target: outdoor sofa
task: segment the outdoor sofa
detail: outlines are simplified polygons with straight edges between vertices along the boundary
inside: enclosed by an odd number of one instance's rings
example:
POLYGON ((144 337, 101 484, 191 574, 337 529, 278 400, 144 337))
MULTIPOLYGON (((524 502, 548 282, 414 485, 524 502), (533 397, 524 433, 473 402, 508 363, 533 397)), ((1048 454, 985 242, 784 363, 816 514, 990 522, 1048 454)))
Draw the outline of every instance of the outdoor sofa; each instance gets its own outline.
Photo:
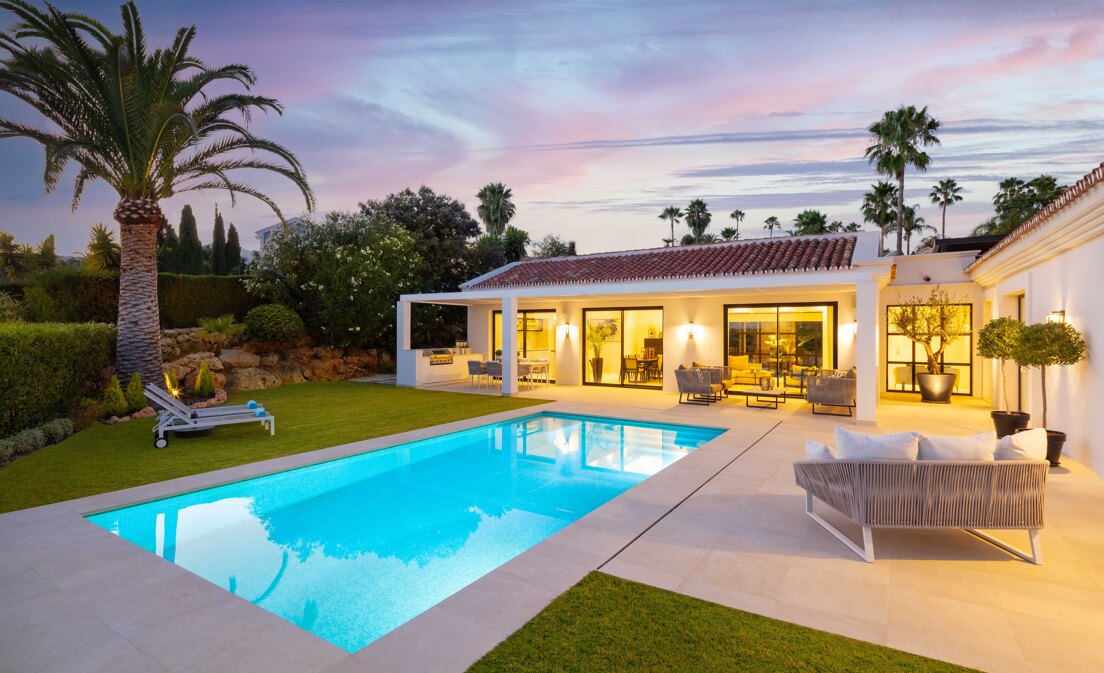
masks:
POLYGON ((805 513, 867 562, 875 562, 872 528, 962 529, 1038 566, 1043 561, 1039 532, 1043 527, 1047 471, 1045 430, 1035 430, 998 439, 993 432, 966 437, 926 437, 913 432, 875 437, 836 428, 837 448, 810 441, 807 445, 808 460, 794 462, 796 484, 806 491, 805 513), (813 511, 813 499, 819 500, 862 528, 862 547, 813 511), (977 529, 1027 530, 1030 541, 1030 554, 982 532, 977 529))

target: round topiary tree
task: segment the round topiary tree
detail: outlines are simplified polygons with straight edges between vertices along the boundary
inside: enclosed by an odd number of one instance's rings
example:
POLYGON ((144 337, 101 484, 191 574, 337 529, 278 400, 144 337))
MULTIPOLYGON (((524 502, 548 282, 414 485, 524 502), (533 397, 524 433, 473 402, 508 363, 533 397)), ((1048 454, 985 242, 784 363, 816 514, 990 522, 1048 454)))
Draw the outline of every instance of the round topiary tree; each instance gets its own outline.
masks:
POLYGON ((1021 321, 1008 317, 1001 317, 989 321, 977 334, 977 352, 979 356, 1000 361, 999 375, 1003 392, 1003 411, 995 411, 991 413, 999 436, 1010 434, 1017 428, 1026 427, 1030 415, 1022 412, 1012 412, 1010 408, 1006 374, 1005 370, 1006 362, 1012 358, 1015 349, 1020 340, 1020 335, 1024 325, 1021 321))
POLYGON ((1065 322, 1046 322, 1026 326, 1022 328, 1018 342, 1012 350, 1012 357, 1020 367, 1039 368, 1042 392, 1042 427, 1047 428, 1047 402, 1046 371, 1048 366, 1066 366, 1076 364, 1084 360, 1086 355, 1086 342, 1078 330, 1065 322))
POLYGON ((304 326, 300 317, 291 309, 280 304, 265 304, 252 309, 245 315, 245 322, 251 336, 255 339, 264 341, 287 342, 297 340, 302 333, 304 326))

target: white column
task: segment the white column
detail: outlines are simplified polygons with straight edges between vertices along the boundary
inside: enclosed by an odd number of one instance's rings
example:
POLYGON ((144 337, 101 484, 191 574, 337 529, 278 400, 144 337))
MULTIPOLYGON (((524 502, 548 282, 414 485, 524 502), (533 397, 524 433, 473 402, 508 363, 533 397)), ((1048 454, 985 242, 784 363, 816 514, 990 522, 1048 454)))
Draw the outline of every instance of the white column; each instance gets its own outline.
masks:
POLYGON ((403 386, 417 386, 417 361, 410 349, 411 311, 411 302, 400 300, 396 305, 396 377, 397 384, 403 386))
POLYGON ((517 338, 517 297, 507 296, 502 298, 502 395, 508 396, 518 393, 517 366, 517 353, 519 345, 517 338))
POLYGON ((879 289, 878 285, 872 281, 861 281, 856 284, 856 319, 857 327, 855 343, 856 380, 856 417, 859 422, 874 423, 877 418, 878 393, 880 380, 878 361, 880 328, 878 307, 879 289))

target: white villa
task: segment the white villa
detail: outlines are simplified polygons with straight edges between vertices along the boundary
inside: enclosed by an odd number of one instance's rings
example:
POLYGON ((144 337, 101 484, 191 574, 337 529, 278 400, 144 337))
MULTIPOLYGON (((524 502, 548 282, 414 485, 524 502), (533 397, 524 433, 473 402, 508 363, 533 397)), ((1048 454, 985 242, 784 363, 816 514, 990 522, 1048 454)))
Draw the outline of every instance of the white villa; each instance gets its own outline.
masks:
MULTIPOLYGON (((1094 411, 1104 403, 1104 358, 1092 356, 1104 350, 1104 171, 1103 164, 991 249, 880 257, 877 231, 763 239, 518 261, 466 282, 458 292, 401 296, 397 306, 399 385, 426 387, 466 380, 469 359, 490 360, 499 352, 518 356, 502 358, 501 393, 517 394, 519 361, 544 360, 552 385, 630 386, 675 392, 674 370, 681 364, 724 365, 771 373, 793 398, 803 397, 803 384, 787 376, 806 367, 856 371, 855 420, 876 422, 881 398, 916 392, 915 373, 927 362, 920 347, 890 329, 889 313, 907 297, 927 296, 936 285, 960 300, 966 319, 965 333, 944 353, 944 371, 958 373, 953 393, 1003 404, 995 363, 977 357, 974 341, 977 330, 993 317, 1012 316, 1029 323, 1063 318, 1085 333, 1091 357, 1085 364, 1048 372, 1050 427, 1068 432, 1067 454, 1104 475, 1104 418, 1094 411), (410 315, 414 302, 467 306, 469 351, 433 358, 431 349, 410 349, 410 315)), ((1040 390, 1037 372, 1020 372, 1009 366, 1011 407, 1040 414, 1040 390)))

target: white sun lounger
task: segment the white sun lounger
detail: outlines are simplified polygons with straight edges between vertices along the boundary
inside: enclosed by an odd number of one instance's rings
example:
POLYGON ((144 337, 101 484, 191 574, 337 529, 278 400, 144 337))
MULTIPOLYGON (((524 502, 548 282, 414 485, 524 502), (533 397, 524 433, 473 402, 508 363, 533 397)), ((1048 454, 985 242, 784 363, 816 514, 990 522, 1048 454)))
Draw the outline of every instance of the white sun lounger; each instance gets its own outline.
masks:
POLYGON ((149 400, 165 410, 158 416, 153 430, 156 436, 154 442, 155 447, 164 448, 169 444, 165 432, 192 432, 211 429, 220 425, 227 425, 258 422, 269 430, 271 435, 275 435, 275 418, 259 405, 254 408, 247 405, 237 405, 229 407, 216 407, 205 409, 192 409, 156 386, 148 385, 144 393, 149 400))

